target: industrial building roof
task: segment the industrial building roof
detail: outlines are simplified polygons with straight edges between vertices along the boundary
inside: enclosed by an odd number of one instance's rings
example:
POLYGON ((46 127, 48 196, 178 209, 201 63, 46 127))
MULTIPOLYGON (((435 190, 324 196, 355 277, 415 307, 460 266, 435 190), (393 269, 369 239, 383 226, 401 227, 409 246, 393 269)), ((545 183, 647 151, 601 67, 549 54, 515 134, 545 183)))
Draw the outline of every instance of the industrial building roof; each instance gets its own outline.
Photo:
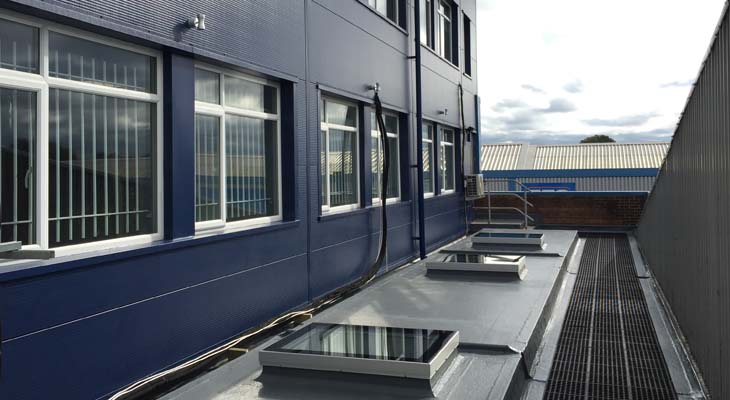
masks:
POLYGON ((604 143, 600 144, 548 145, 512 144, 484 144, 481 149, 481 171, 522 170, 555 170, 578 169, 620 169, 643 168, 659 168, 669 148, 670 143, 604 143))

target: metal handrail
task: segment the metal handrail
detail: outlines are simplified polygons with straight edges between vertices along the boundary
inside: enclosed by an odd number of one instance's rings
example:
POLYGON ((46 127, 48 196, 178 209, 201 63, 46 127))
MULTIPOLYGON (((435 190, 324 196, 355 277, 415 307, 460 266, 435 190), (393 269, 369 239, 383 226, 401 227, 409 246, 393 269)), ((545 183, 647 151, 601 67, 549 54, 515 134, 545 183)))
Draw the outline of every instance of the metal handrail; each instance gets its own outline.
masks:
POLYGON ((534 222, 534 219, 528 215, 527 210, 528 206, 535 207, 528 200, 527 193, 532 191, 531 189, 522 183, 514 179, 491 179, 483 178, 485 190, 487 194, 488 208, 488 223, 492 224, 492 209, 512 209, 521 213, 524 218, 524 228, 527 229, 528 225, 528 221, 534 222), (521 197, 516 193, 511 193, 523 201, 523 210, 521 211, 515 207, 491 207, 491 191, 489 188, 489 183, 498 183, 500 182, 513 183, 519 185, 522 189, 523 194, 521 197))

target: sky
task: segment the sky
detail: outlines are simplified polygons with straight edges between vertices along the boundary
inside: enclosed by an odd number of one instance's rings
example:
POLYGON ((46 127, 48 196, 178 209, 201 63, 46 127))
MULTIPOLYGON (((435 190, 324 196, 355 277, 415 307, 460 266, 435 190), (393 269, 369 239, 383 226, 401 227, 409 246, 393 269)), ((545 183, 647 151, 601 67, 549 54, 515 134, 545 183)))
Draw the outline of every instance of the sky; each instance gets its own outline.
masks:
POLYGON ((619 142, 657 142, 670 140, 711 41, 725 0, 477 0, 478 89, 481 100, 481 143, 529 142, 535 144, 571 144, 593 134, 607 134, 619 142))

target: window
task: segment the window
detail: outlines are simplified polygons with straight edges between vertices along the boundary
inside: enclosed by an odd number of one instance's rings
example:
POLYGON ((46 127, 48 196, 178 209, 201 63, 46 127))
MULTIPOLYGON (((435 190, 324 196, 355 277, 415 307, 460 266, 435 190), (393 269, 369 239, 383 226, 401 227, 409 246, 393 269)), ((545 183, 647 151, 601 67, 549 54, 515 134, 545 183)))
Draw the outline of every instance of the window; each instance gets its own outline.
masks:
POLYGON ((161 225, 161 169, 159 165, 161 122, 157 115, 161 100, 158 54, 117 43, 112 40, 40 23, 10 20, 3 17, 0 21, 0 197, 0 240, 21 242, 41 249, 56 248, 59 255, 77 248, 65 246, 125 238, 123 243, 150 241, 161 237, 158 230, 161 225), (47 60, 47 68, 40 68, 40 60, 47 60))
POLYGON ((434 146, 433 142, 434 138, 434 126, 431 124, 423 123, 422 140, 423 177, 424 194, 433 196, 435 190, 434 161, 434 146))
POLYGON ((321 134, 320 138, 321 162, 320 168, 321 174, 321 189, 322 211, 327 212, 356 209, 359 205, 358 196, 359 175, 357 158, 358 150, 358 118, 356 105, 332 99, 323 99, 321 105, 321 134))
POLYGON ((440 154, 439 152, 440 189, 441 193, 448 193, 454 191, 454 172, 454 134, 453 130, 445 128, 440 128, 439 144, 440 154))
POLYGON ((432 0, 421 0, 420 17, 420 33, 421 43, 422 43, 433 49, 434 48, 433 37, 433 20, 434 22, 433 13, 434 9, 432 0))
POLYGON ((196 229, 201 230, 216 228, 236 229, 281 220, 280 167, 279 89, 277 84, 229 71, 199 65, 195 72, 196 109, 195 122, 195 211, 196 229))
MULTIPOLYGON (((400 198, 399 163, 399 120, 397 115, 389 114, 384 114, 383 118, 386 126, 386 133, 389 146, 389 168, 387 194, 387 201, 396 201, 400 198)), ((373 204, 380 204, 380 199, 384 152, 382 146, 380 139, 380 133, 377 126, 375 112, 371 113, 371 159, 372 181, 372 200, 373 204)))
POLYGON ((469 18, 465 14, 463 17, 464 51, 464 73, 471 76, 472 72, 471 63, 472 65, 471 47, 472 49, 471 36, 471 23, 469 18))
POLYGON ((438 9, 436 21, 436 32, 437 36, 435 41, 436 47, 436 52, 442 57, 453 62, 454 58, 452 54, 452 23, 451 18, 452 12, 451 5, 445 1, 442 0, 438 2, 438 9))
POLYGON ((398 0, 368 0, 368 4, 373 8, 393 22, 399 25, 398 10, 398 0))

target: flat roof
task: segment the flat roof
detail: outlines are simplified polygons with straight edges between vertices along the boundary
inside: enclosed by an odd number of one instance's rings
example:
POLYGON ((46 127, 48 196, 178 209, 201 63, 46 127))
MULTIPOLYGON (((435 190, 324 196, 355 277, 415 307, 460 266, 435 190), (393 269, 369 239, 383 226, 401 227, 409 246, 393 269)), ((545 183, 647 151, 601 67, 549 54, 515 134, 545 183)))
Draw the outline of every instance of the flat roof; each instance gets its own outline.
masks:
MULTIPOLYGON (((538 231, 543 233, 552 252, 535 252, 525 257, 530 272, 523 281, 491 277, 480 279, 472 275, 448 274, 428 275, 423 260, 383 276, 355 295, 316 315, 299 330, 312 323, 348 324, 456 331, 460 334, 458 353, 432 387, 408 383, 388 377, 343 374, 334 380, 330 372, 296 370, 268 369, 262 372, 258 352, 282 338, 276 336, 244 355, 162 397, 167 400, 232 399, 368 399, 377 394, 381 398, 392 398, 433 396, 440 399, 487 398, 501 398, 508 393, 514 378, 522 373, 521 360, 523 356, 529 368, 534 358, 567 262, 566 258, 577 239, 576 231, 538 231)), ((452 249, 472 247, 468 238, 448 246, 452 249)))

